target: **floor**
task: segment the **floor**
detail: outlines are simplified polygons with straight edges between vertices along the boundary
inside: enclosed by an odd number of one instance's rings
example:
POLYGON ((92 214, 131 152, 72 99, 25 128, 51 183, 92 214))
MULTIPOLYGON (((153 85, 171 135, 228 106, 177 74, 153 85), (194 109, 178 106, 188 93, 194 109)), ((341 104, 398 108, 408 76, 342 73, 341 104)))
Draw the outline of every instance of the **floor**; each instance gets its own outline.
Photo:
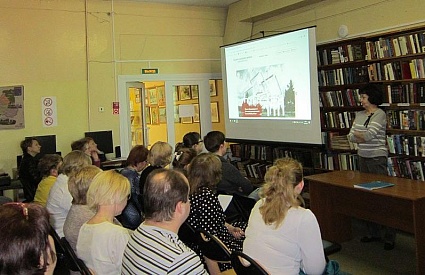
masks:
POLYGON ((342 247, 341 251, 329 256, 330 259, 338 261, 340 265, 340 270, 350 274, 357 275, 367 274, 368 275, 393 275, 415 274, 416 261, 414 240, 413 235, 402 232, 398 232, 396 239, 395 248, 389 252, 383 249, 384 243, 372 242, 374 243, 361 243, 360 238, 366 234, 366 226, 361 221, 353 220, 353 239, 347 242, 341 243, 342 247))

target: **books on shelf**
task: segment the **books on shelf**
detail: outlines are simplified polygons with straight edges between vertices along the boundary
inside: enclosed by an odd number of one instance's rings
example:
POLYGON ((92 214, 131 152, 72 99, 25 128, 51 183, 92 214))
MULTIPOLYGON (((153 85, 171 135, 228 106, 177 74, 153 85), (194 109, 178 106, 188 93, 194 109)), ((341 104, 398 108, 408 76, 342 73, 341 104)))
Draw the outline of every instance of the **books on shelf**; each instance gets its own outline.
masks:
POLYGON ((391 187, 395 185, 392 183, 387 182, 383 181, 373 181, 371 182, 356 184, 353 186, 356 188, 358 188, 370 190, 380 189, 382 188, 391 187))

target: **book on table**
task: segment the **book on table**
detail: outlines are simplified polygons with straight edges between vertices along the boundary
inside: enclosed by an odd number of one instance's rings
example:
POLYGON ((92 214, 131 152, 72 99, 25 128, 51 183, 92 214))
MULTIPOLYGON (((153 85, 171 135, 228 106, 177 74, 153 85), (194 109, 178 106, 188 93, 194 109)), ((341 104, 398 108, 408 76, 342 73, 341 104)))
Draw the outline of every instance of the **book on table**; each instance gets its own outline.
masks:
POLYGON ((383 181, 371 181, 373 182, 369 182, 357 184, 354 185, 355 188, 359 188, 363 189, 372 190, 389 187, 394 186, 394 184, 392 183, 387 182, 383 181))

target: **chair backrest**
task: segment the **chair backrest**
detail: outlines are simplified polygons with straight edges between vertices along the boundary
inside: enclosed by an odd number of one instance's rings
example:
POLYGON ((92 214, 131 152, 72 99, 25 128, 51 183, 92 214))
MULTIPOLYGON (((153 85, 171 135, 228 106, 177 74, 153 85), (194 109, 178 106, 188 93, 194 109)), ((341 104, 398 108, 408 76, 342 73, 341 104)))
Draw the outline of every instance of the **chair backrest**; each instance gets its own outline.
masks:
POLYGON ((198 229, 195 231, 196 239, 196 243, 198 244, 201 251, 204 256, 214 261, 221 262, 230 262, 230 255, 231 253, 229 249, 215 236, 202 229, 198 229))
POLYGON ((270 274, 254 260, 247 255, 241 252, 237 251, 233 251, 231 255, 231 261, 234 271, 238 274, 262 275, 265 275, 270 274))
POLYGON ((196 234, 195 230, 190 224, 185 221, 180 227, 179 230, 178 235, 180 240, 184 243, 189 246, 194 243, 196 242, 196 234))
POLYGON ((90 275, 92 274, 89 269, 82 260, 78 258, 68 241, 67 241, 65 237, 60 238, 60 242, 64 250, 65 254, 68 259, 69 268, 73 271, 78 271, 83 275, 90 275))
POLYGON ((250 214, 252 209, 256 203, 254 199, 244 196, 235 193, 233 196, 232 201, 235 207, 239 213, 243 221, 248 222, 250 214))

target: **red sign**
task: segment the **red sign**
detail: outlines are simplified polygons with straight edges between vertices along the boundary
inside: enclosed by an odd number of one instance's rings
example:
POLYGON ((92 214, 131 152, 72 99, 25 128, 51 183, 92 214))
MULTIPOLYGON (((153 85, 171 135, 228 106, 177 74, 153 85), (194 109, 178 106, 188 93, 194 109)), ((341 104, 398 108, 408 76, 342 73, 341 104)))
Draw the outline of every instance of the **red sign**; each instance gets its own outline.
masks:
POLYGON ((113 102, 113 107, 112 105, 113 113, 114 115, 118 115, 119 113, 119 102, 113 102))

